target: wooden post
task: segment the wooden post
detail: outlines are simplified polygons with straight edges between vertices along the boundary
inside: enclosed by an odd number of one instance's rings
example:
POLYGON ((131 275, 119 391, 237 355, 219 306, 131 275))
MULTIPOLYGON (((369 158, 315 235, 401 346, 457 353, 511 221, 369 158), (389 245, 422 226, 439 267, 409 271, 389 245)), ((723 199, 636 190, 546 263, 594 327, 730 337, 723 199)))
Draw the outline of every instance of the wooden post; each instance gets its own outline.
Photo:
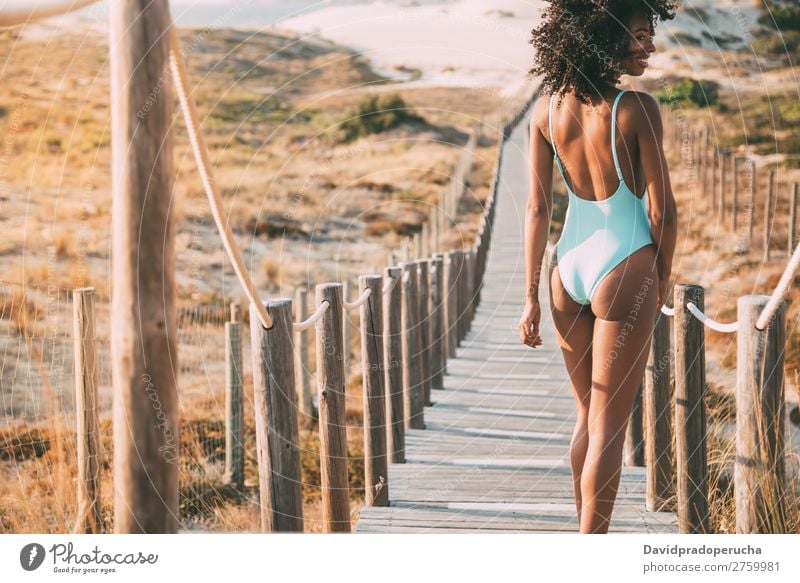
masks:
POLYGON ((692 302, 702 311, 704 307, 704 289, 696 285, 676 284, 674 297, 675 317, 674 327, 675 343, 675 389, 676 409, 675 414, 678 505, 678 516, 681 533, 710 533, 708 501, 706 434, 706 418, 704 395, 706 390, 705 369, 704 324, 688 311, 687 303, 692 302))
POLYGON ((443 389, 443 376, 446 371, 446 352, 444 344, 445 313, 444 302, 444 255, 437 252, 432 260, 431 269, 432 327, 431 331, 432 341, 431 347, 432 363, 431 387, 438 390, 443 389))
POLYGON ((738 208, 739 175, 738 168, 739 159, 735 154, 732 158, 732 216, 731 227, 734 233, 736 233, 737 226, 738 208))
MULTIPOLYGON (((347 378, 349 374, 350 362, 351 362, 352 328, 348 311, 343 308, 343 322, 342 326, 343 336, 343 349, 342 356, 345 375, 345 385, 347 382, 347 378)), ((344 278, 343 283, 343 288, 342 292, 343 296, 342 301, 351 301, 351 286, 348 278, 344 278)))
POLYGON ((764 214, 763 247, 763 261, 769 261, 770 257, 771 228, 772 222, 771 218, 772 202, 775 198, 775 170, 770 168, 768 175, 768 185, 767 196, 765 200, 764 214))
POLYGON ((402 272, 401 267, 390 267, 385 269, 385 277, 396 281, 391 290, 383 296, 383 312, 385 316, 384 343, 384 360, 386 368, 385 383, 387 398, 387 449, 392 463, 404 463, 405 459, 404 430, 405 432, 403 372, 404 368, 403 345, 404 330, 401 319, 403 296, 403 288, 401 280, 402 272))
POLYGON ((401 314, 403 376, 404 420, 406 429, 412 428, 419 429, 424 428, 423 415, 424 403, 421 382, 421 370, 419 364, 420 355, 419 350, 420 328, 418 320, 419 313, 417 287, 418 278, 417 274, 418 268, 416 262, 412 261, 402 263, 403 276, 408 273, 408 279, 403 286, 403 298, 401 314))
POLYGON ((253 372, 255 422, 262 532, 303 532, 303 516, 301 471, 293 351, 293 325, 292 304, 290 299, 270 300, 265 306, 273 321, 273 327, 267 330, 262 325, 255 305, 250 305, 250 320, 253 372))
MULTIPOLYGON (((295 357, 296 362, 295 366, 300 422, 300 426, 309 429, 318 417, 318 413, 314 404, 311 388, 311 377, 309 359, 309 330, 300 330, 298 336, 295 357)), ((308 315, 308 288, 301 286, 295 290, 295 321, 300 322, 304 321, 308 315)))
POLYGON ((431 331, 431 305, 430 282, 430 273, 428 259, 424 258, 417 261, 419 270, 418 289, 418 307, 419 313, 418 318, 420 339, 418 347, 420 354, 421 377, 423 398, 424 405, 431 405, 430 397, 432 368, 431 353, 432 336, 431 331))
POLYGON ((755 207, 757 184, 756 164, 754 159, 751 159, 749 165, 751 172, 750 204, 748 222, 748 243, 752 245, 754 233, 755 207))
POLYGON ((225 481, 237 487, 242 487, 244 483, 243 406, 243 382, 242 351, 240 307, 238 303, 230 303, 230 321, 225 323, 225 358, 226 362, 225 389, 225 481))
POLYGON ((790 258, 797 243, 797 226, 798 204, 798 188, 800 185, 796 180, 793 184, 789 204, 790 208, 787 245, 787 253, 790 258))
POLYGON ((473 291, 475 288, 475 264, 474 260, 475 254, 472 249, 467 249, 464 253, 464 286, 464 304, 463 315, 461 319, 463 326, 460 338, 464 339, 472 326, 473 291))
POLYGON ((712 214, 716 212, 717 208, 717 173, 719 153, 718 148, 714 147, 711 155, 712 159, 711 176, 711 190, 712 214))
POLYGON ((457 341, 457 346, 461 346, 463 335, 464 307, 466 302, 466 293, 465 289, 466 285, 465 268, 465 250, 458 250, 454 257, 456 261, 455 269, 456 277, 456 292, 457 301, 455 313, 454 328, 457 341))
POLYGON ((342 357, 343 353, 343 285, 338 283, 324 283, 316 285, 316 305, 326 300, 330 306, 316 323, 316 348, 318 373, 319 407, 320 468, 323 509, 323 531, 328 532, 351 532, 345 410, 345 374, 342 357))
POLYGON ((365 505, 370 506, 389 506, 386 418, 385 411, 386 407, 384 353, 382 284, 383 278, 379 275, 361 275, 359 279, 359 290, 371 289, 369 298, 360 307, 360 328, 364 399, 363 414, 365 466, 365 505))
POLYGON ((456 351, 458 343, 457 330, 458 296, 458 251, 451 251, 445 254, 446 258, 445 263, 445 285, 446 285, 444 302, 445 308, 445 334, 447 350, 447 358, 454 358, 456 355, 456 351))
POLYGON ((720 216, 720 222, 725 223, 726 209, 725 201, 726 197, 726 188, 727 166, 726 161, 727 155, 724 151, 720 151, 720 157, 719 161, 720 167, 720 185, 719 194, 720 216))
POLYGON ((672 511, 673 507, 667 507, 672 495, 673 465, 672 442, 672 418, 670 384, 671 357, 669 321, 666 315, 659 312, 656 319, 645 376, 644 400, 646 433, 645 442, 645 454, 647 478, 646 489, 646 506, 648 511, 655 512, 666 510, 672 511))
POLYGON ((178 367, 175 276, 174 233, 170 203, 173 191, 172 93, 168 59, 170 19, 167 0, 140 1, 121 0, 110 3, 111 134, 112 170, 112 262, 111 343, 114 426, 114 532, 119 533, 176 533, 178 525, 178 483, 179 409, 176 387, 178 367), (150 97, 155 88, 160 88, 156 100, 150 97))
POLYGON ((77 430, 76 428, 78 473, 77 480, 77 495, 78 519, 76 530, 85 533, 101 533, 103 524, 101 514, 100 493, 100 476, 101 458, 99 425, 97 410, 96 331, 94 304, 95 288, 80 288, 73 290, 73 335, 77 430))
POLYGON ((785 504, 784 420, 785 416, 784 378, 785 324, 785 300, 781 303, 764 331, 755 328, 756 320, 770 299, 764 295, 741 296, 737 301, 739 327, 737 339, 736 436, 736 452, 734 472, 734 484, 736 507, 736 532, 745 534, 760 533, 787 534, 787 518, 785 504))
POLYGON ((630 466, 645 466, 645 461, 643 415, 643 383, 637 391, 628 423, 626 427, 626 435, 624 445, 624 457, 625 465, 630 466))

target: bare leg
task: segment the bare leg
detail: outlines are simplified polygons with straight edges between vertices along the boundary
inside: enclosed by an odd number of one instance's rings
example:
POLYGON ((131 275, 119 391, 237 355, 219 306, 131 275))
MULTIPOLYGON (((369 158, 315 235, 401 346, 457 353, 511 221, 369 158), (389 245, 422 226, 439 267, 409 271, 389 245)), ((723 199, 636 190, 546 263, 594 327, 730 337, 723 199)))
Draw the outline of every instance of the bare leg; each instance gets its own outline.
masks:
POLYGON ((652 245, 636 251, 605 278, 593 298, 592 309, 597 318, 593 342, 592 366, 592 385, 588 423, 589 443, 582 475, 581 486, 583 504, 580 527, 581 533, 607 533, 620 479, 625 432, 636 394, 642 382, 650 345, 658 298, 658 276, 655 267, 655 255, 652 245))
POLYGON ((592 351, 591 347, 595 318, 589 306, 582 306, 571 298, 564 289, 557 268, 557 264, 554 252, 550 270, 550 306, 554 325, 570 378, 576 403, 577 419, 570 446, 570 460, 578 521, 580 525, 582 507, 581 492, 581 476, 588 445, 588 421, 592 379, 592 351))

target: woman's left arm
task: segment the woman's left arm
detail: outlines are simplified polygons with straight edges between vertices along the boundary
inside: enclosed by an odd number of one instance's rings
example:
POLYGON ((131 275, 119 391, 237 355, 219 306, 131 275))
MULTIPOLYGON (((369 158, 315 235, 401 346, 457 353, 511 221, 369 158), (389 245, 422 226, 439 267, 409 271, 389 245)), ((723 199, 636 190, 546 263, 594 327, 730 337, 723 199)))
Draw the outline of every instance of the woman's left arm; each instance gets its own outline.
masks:
POLYGON ((529 189, 524 228, 524 239, 526 275, 525 305, 519 325, 520 338, 522 342, 533 348, 540 346, 542 342, 539 332, 541 313, 538 294, 541 276, 542 259, 547 245, 552 204, 553 153, 548 142, 541 133, 542 121, 546 121, 547 109, 547 100, 539 98, 534 105, 531 117, 529 149, 529 189))

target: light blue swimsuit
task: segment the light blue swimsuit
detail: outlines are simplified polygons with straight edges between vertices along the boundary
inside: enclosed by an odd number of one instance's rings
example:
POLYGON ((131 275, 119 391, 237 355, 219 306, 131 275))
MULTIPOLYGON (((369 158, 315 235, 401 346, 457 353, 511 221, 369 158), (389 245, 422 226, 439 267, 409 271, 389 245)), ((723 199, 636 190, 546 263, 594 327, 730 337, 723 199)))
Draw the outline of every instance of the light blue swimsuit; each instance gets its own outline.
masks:
POLYGON ((556 253, 558 268, 562 283, 568 294, 578 303, 589 304, 604 277, 616 266, 637 250, 653 242, 647 211, 647 188, 641 197, 636 196, 625 182, 618 158, 616 146, 616 111, 623 89, 616 98, 612 107, 611 146, 619 184, 613 195, 601 201, 593 201, 580 198, 572 191, 567 183, 555 143, 552 124, 553 96, 550 97, 549 128, 555 159, 568 193, 569 201, 562 233, 556 245, 556 253))

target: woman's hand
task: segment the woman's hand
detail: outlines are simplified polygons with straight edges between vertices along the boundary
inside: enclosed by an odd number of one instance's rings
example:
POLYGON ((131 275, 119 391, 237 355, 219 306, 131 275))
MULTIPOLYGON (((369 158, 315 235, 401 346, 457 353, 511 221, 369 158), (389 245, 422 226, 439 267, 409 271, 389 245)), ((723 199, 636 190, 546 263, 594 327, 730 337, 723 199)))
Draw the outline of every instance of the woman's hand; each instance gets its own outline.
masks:
POLYGON ((539 334, 541 311, 538 299, 527 298, 524 309, 518 326, 520 335, 520 341, 534 349, 542 344, 542 340, 539 334))

